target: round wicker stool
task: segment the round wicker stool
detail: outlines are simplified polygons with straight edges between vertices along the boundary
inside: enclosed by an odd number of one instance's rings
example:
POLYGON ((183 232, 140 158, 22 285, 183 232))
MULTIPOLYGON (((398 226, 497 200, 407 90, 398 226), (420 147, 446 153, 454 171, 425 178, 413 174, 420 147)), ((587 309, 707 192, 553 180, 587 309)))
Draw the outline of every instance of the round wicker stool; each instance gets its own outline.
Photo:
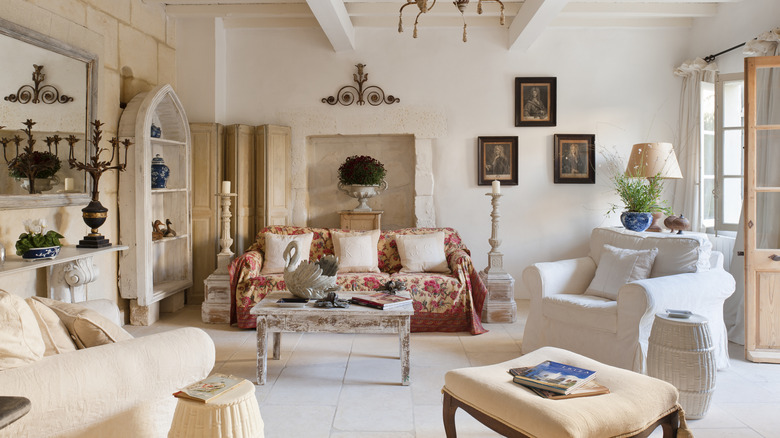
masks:
POLYGON ((263 424, 255 394, 255 385, 245 379, 238 387, 231 389, 209 403, 205 403, 179 398, 171 428, 168 435, 169 438, 260 438, 264 437, 263 424))
POLYGON ((663 313, 658 313, 655 317, 648 343, 647 365, 648 375, 664 380, 674 385, 680 391, 680 403, 689 419, 700 419, 706 414, 715 388, 716 370, 713 346, 707 320, 699 315, 693 315, 689 318, 684 319, 671 317, 663 313))

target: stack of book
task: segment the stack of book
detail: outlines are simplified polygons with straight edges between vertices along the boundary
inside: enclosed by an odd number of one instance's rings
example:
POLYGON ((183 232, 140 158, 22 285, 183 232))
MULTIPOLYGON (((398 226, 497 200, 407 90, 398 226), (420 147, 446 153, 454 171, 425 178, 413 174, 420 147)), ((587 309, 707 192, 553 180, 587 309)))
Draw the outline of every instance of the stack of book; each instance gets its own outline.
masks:
POLYGON ((412 299, 407 297, 379 292, 363 294, 354 295, 351 299, 350 302, 354 304, 372 307, 385 310, 399 307, 411 303, 412 299))
POLYGON ((246 379, 234 376, 216 373, 198 382, 192 384, 173 394, 176 397, 192 400, 204 403, 208 403, 228 391, 236 387, 246 379))
POLYGON ((595 382, 595 371, 551 361, 545 361, 537 365, 530 367, 513 368, 508 371, 513 377, 513 381, 530 389, 542 397, 555 399, 581 397, 609 393, 609 389, 595 382))

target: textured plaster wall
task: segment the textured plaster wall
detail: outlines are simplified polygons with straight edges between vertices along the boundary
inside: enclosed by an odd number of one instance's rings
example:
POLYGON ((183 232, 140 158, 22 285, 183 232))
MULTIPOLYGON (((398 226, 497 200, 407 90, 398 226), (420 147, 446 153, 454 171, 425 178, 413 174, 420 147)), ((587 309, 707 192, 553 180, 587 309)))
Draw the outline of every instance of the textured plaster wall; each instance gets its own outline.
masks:
MULTIPOLYGON (((307 221, 305 150, 309 135, 416 134, 417 159, 431 162, 430 181, 415 194, 430 192, 426 202, 415 203, 416 214, 435 218, 435 225, 455 227, 471 250, 477 269, 486 267, 490 233, 490 187, 477 185, 477 137, 482 136, 517 136, 519 140, 519 185, 502 187, 499 235, 506 269, 516 280, 516 294, 522 298, 526 293, 520 274, 531 263, 587 255, 587 240, 593 227, 618 224, 617 216, 605 217, 611 203, 618 201, 609 184, 600 153, 597 157, 596 184, 553 184, 553 134, 596 134, 597 150, 613 149, 625 157, 635 142, 672 141, 677 137, 680 84, 672 70, 685 59, 717 51, 732 44, 709 44, 723 32, 752 36, 766 30, 766 21, 778 16, 773 0, 748 0, 732 5, 720 5, 721 14, 704 28, 550 28, 525 52, 506 51, 507 30, 470 27, 468 44, 460 41, 460 30, 421 25, 417 40, 388 28, 356 28, 356 51, 335 53, 320 29, 260 29, 224 28, 227 87, 224 92, 226 119, 232 123, 289 125, 293 127, 294 223, 307 221), (514 77, 557 76, 558 122, 556 127, 514 128, 514 77), (340 87, 351 84, 356 63, 366 64, 367 85, 375 84, 402 100, 391 106, 328 106, 319 100, 336 93, 340 87), (418 136, 408 123, 430 132, 418 136), (730 15, 738 12, 741 19, 735 22, 730 15), (764 23, 754 30, 753 21, 764 23), (691 36, 697 41, 693 51, 691 36)), ((195 82, 178 90, 188 112, 214 106, 213 84, 195 82)), ((206 69, 214 67, 198 63, 197 56, 208 58, 208 48, 201 53, 189 46, 190 38, 199 38, 191 20, 181 19, 177 29, 190 28, 180 40, 177 63, 206 69)))
POLYGON ((337 211, 354 209, 358 204, 357 200, 339 191, 334 191, 333 187, 338 184, 338 168, 347 157, 355 155, 368 155, 382 162, 387 172, 386 181, 389 187, 378 196, 366 201, 372 210, 382 210, 381 225, 382 229, 396 229, 414 226, 415 176, 415 148, 414 137, 410 135, 359 136, 314 136, 309 138, 307 153, 307 192, 309 200, 308 211, 308 222, 310 226, 336 228, 340 227, 340 217, 337 211))
MULTIPOLYGON (((172 21, 168 20, 161 6, 148 4, 137 0, 3 0, 0 3, 0 17, 98 55, 99 60, 97 116, 104 124, 104 142, 115 135, 120 114, 120 93, 130 97, 141 91, 146 91, 161 83, 175 83, 175 30, 172 21), (127 82, 123 93, 120 78, 123 68, 126 74, 132 69, 133 80, 127 82)), ((18 234, 23 233, 22 221, 27 218, 45 218, 50 226, 66 236, 65 243, 74 246, 89 230, 81 219, 81 206, 70 207, 0 211, 0 241, 11 254, 18 234)), ((89 285, 88 298, 106 298, 124 304, 119 298, 117 282, 118 268, 118 254, 112 253, 106 256, 93 259, 100 272, 97 282, 89 285)), ((109 210, 108 220, 99 230, 114 243, 119 243, 117 204, 117 173, 113 171, 103 175, 100 182, 100 200, 109 210)), ((0 288, 23 296, 46 295, 45 268, 17 275, 0 277, 0 288)), ((24 117, 24 107, 19 107, 19 115, 24 117)), ((12 62, 13 57, 4 56, 5 62, 12 62)))

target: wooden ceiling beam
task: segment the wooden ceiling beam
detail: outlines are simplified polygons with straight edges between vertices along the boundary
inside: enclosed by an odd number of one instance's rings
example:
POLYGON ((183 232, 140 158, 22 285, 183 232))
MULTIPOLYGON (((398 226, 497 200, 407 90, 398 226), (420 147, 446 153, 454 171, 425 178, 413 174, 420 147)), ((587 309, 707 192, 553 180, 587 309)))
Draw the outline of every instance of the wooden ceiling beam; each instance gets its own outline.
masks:
POLYGON ((325 34, 336 52, 354 51, 355 47, 355 30, 345 6, 343 0, 307 0, 308 5, 316 18, 325 34))
POLYGON ((526 0, 512 21, 509 30, 509 35, 508 46, 509 50, 526 51, 541 35, 558 16, 567 4, 569 0, 526 0))

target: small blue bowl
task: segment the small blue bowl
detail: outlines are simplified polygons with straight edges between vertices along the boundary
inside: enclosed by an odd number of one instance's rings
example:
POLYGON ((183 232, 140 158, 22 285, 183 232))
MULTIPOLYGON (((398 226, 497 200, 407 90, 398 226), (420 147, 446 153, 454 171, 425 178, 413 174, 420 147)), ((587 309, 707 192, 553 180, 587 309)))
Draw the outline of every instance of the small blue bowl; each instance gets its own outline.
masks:
POLYGON ((61 248, 60 246, 50 246, 52 247, 33 248, 23 253, 22 258, 29 261, 48 259, 52 259, 56 257, 59 253, 61 248))

